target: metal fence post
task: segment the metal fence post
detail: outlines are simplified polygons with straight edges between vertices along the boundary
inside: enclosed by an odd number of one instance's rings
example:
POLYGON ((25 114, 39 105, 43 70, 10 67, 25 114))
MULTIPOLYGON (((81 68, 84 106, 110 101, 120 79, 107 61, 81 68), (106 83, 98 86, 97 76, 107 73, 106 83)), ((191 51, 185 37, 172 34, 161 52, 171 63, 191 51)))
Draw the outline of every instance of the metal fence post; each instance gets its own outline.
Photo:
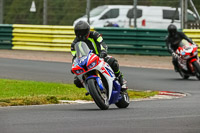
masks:
POLYGON ((134 28, 137 28, 137 0, 134 0, 134 6, 133 4, 134 8, 133 7, 134 11, 133 9, 134 20, 134 28))
POLYGON ((180 0, 181 14, 181 26, 180 26, 182 30, 184 27, 184 0, 180 0))
POLYGON ((188 20, 187 10, 188 8, 188 0, 185 0, 184 5, 184 28, 187 29, 187 26, 188 22, 187 24, 188 20))
POLYGON ((0 0, 0 24, 3 24, 3 10, 4 8, 3 4, 3 0, 0 0))
POLYGON ((200 20, 200 17, 198 12, 192 0, 190 0, 190 3, 192 7, 195 12, 195 13, 197 16, 198 20, 200 20))
POLYGON ((86 15, 87 13, 87 21, 90 25, 90 0, 87 0, 86 15))
POLYGON ((47 25, 47 0, 43 0, 43 25, 47 25))

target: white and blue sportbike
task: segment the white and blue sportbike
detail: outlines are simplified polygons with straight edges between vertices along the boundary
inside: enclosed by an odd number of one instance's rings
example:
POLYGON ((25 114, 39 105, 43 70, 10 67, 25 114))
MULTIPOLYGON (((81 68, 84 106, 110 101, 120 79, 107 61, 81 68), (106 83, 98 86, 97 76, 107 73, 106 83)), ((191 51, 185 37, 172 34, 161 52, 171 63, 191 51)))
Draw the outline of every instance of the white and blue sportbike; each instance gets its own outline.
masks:
POLYGON ((72 73, 76 74, 78 78, 91 96, 95 102, 98 107, 103 110, 107 110, 108 109, 110 104, 114 104, 119 108, 127 108, 129 105, 129 97, 127 92, 121 92, 121 86, 117 79, 116 78, 114 73, 110 66, 105 62, 103 58, 101 58, 92 52, 85 43, 86 42, 79 42, 75 44, 76 56, 76 58, 72 66, 72 73))

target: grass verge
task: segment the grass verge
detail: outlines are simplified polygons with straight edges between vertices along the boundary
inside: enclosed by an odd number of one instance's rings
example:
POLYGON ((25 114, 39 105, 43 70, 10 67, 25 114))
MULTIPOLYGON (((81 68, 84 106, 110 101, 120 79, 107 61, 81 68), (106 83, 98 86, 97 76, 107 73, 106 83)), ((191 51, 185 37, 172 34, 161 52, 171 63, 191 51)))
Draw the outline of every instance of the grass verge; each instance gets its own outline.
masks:
MULTIPOLYGON (((86 91, 87 92, 85 88, 78 88, 74 85, 70 84, 54 83, 45 82, 29 81, 16 80, 0 79, 0 106, 9 106, 28 105, 32 105, 51 104, 55 104, 59 103, 59 100, 92 100, 91 96, 85 96, 86 91)), ((131 99, 143 98, 147 98, 155 95, 159 93, 156 91, 135 91, 129 90, 128 92, 131 99)))

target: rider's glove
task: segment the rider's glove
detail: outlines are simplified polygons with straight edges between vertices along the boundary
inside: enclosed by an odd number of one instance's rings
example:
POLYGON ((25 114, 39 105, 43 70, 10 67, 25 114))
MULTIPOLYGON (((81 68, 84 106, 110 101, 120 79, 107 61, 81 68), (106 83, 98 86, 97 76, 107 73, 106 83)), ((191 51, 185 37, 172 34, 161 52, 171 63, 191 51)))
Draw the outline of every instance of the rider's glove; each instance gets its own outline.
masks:
POLYGON ((195 42, 191 43, 195 46, 198 46, 195 42))
POLYGON ((107 52, 103 50, 102 52, 101 50, 100 57, 101 58, 105 58, 107 56, 107 52))
POLYGON ((178 55, 174 52, 173 51, 172 55, 175 59, 177 56, 178 55))

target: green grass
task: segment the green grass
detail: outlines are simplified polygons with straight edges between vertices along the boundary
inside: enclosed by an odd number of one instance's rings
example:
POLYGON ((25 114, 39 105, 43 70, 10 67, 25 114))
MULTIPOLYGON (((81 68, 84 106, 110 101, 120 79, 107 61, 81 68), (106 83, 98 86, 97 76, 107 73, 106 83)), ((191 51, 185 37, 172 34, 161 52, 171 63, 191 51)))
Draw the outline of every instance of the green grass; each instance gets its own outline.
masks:
MULTIPOLYGON (((33 105, 48 104, 55 103, 53 104, 59 103, 59 100, 91 100, 93 99, 89 96, 85 96, 86 91, 87 92, 85 88, 78 88, 74 85, 70 84, 54 83, 44 82, 28 81, 16 80, 0 79, 0 106, 7 106, 28 105, 33 105)), ((149 91, 151 92, 141 91, 128 91, 129 94, 131 99, 138 98, 145 98, 156 95, 159 92, 149 91)))

